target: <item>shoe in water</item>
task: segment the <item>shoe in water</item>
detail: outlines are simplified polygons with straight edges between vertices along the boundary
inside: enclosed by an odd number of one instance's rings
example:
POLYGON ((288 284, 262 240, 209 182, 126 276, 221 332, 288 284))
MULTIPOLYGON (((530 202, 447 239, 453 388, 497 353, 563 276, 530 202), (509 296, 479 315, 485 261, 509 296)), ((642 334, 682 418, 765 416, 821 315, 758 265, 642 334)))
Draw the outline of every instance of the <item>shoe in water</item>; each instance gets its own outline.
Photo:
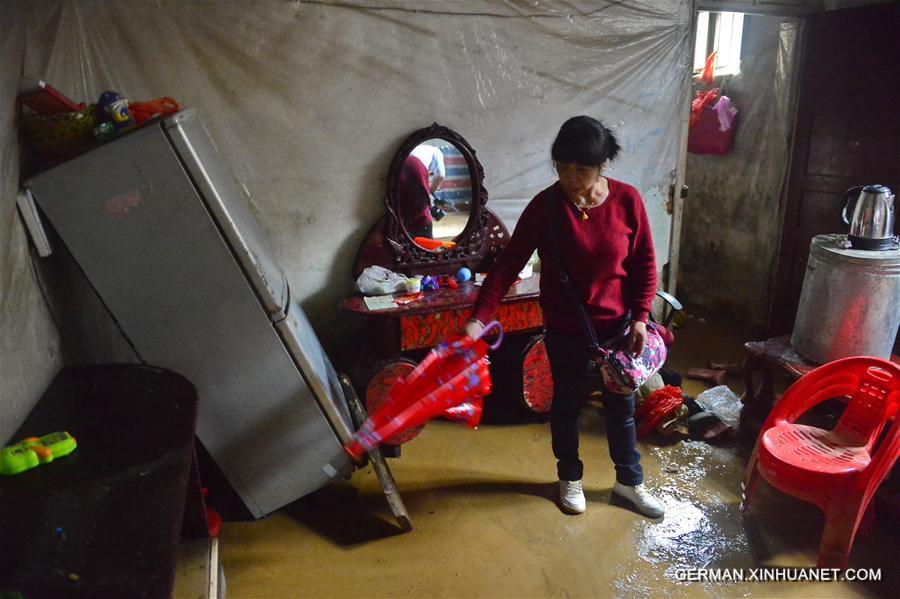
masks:
POLYGON ((616 482, 613 488, 613 494, 627 501, 633 505, 639 513, 651 518, 659 518, 663 516, 665 512, 664 506, 661 502, 651 495, 649 491, 641 484, 634 486, 629 486, 616 482))
POLYGON ((581 480, 575 481, 571 481, 559 480, 559 500, 562 511, 569 514, 580 514, 584 512, 586 508, 586 503, 581 480))

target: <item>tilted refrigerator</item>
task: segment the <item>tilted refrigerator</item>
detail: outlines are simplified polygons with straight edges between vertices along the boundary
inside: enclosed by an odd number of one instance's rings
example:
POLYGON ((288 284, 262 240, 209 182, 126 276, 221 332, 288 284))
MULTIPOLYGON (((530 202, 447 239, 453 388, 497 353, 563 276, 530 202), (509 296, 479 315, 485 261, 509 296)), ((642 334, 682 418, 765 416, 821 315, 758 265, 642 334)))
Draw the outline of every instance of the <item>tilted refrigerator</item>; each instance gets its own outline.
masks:
POLYGON ((145 126, 33 177, 26 185, 143 362, 180 372, 196 386, 199 397, 198 436, 255 518, 263 516, 353 470, 341 446, 352 436, 352 424, 338 377, 300 305, 292 298, 287 280, 266 245, 265 236, 247 208, 247 198, 222 163, 196 112, 189 109, 145 126))

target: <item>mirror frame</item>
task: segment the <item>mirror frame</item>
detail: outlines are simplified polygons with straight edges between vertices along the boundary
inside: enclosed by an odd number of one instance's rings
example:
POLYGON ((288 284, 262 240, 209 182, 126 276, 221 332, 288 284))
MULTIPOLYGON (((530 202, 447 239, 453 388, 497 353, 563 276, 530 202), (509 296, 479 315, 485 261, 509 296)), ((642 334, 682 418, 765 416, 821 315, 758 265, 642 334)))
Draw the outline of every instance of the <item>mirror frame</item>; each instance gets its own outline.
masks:
POLYGON ((483 184, 484 170, 475 155, 475 151, 463 137, 448 127, 434 123, 429 127, 419 129, 406 138, 395 155, 390 166, 384 203, 387 210, 386 236, 395 256, 397 266, 412 267, 423 265, 448 264, 466 261, 472 256, 478 253, 484 243, 488 222, 488 215, 484 207, 488 199, 488 194, 483 184), (464 229, 455 237, 456 247, 443 252, 430 251, 418 246, 409 235, 401 218, 396 196, 396 191, 403 162, 414 148, 425 141, 436 138, 442 139, 454 145, 465 158, 471 182, 472 196, 469 218, 464 229))

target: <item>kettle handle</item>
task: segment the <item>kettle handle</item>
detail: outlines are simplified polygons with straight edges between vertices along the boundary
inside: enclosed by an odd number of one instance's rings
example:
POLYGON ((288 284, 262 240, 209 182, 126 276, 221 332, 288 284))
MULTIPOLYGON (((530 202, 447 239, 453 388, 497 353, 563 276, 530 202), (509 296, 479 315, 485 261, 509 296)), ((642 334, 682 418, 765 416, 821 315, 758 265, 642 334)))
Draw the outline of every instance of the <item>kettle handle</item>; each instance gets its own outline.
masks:
POLYGON ((849 227, 850 225, 850 219, 848 215, 849 208, 852 201, 858 198, 859 193, 863 188, 863 186, 857 186, 849 189, 844 193, 845 202, 841 217, 844 224, 849 227))

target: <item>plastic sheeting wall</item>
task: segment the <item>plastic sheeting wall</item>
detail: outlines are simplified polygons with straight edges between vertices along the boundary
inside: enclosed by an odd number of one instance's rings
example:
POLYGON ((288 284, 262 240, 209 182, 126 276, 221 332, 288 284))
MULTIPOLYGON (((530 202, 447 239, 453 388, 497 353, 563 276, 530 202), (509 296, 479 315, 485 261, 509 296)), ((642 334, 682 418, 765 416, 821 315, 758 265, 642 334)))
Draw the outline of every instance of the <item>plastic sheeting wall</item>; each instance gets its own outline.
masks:
POLYGON ((789 144, 793 120, 794 75, 801 21, 769 16, 747 16, 745 20, 746 39, 744 45, 740 73, 727 80, 724 91, 735 103, 740 111, 732 152, 723 156, 688 154, 686 180, 691 193, 685 205, 681 244, 680 297, 696 305, 742 315, 751 327, 760 327, 766 323, 782 222, 781 196, 789 160, 789 144))
MULTIPOLYGON (((332 2, 185 2, 170 0, 123 2, 70 0, 6 3, 3 24, 16 35, 4 36, 2 113, 9 125, 12 89, 19 71, 39 75, 77 101, 94 101, 103 90, 114 89, 137 101, 170 95, 183 105, 197 108, 228 166, 246 191, 297 296, 332 354, 347 337, 364 329, 338 314, 336 304, 351 288, 350 265, 364 233, 383 213, 382 199, 389 163, 399 143, 412 131, 436 122, 458 130, 474 147, 485 171, 490 204, 512 227, 525 202, 554 180, 548 148, 560 124, 575 113, 596 115, 617 131, 625 151, 609 174, 637 186, 645 198, 661 267, 668 255, 670 218, 663 208, 682 142, 680 128, 689 78, 691 2, 665 0, 537 2, 390 0, 332 2)), ((33 280, 15 279, 9 272, 29 270, 24 239, 13 212, 15 160, 9 126, 3 136, 2 228, 15 231, 4 255, 4 322, 23 319, 41 339, 56 340, 44 307, 38 299, 33 280)), ((32 394, 60 364, 59 351, 44 361, 45 343, 33 340, 16 348, 3 341, 14 362, 36 364, 32 369, 3 371, 3 403, 9 405, 11 393, 32 394)), ((102 346, 88 352, 93 360, 117 354, 106 335, 100 335, 102 346)))
POLYGON ((14 102, 25 45, 24 28, 9 4, 0 4, 0 93, 0 443, 4 444, 24 419, 33 404, 62 363, 59 336, 37 286, 29 255, 29 247, 25 232, 16 213, 16 198, 19 166, 14 121, 14 102))

